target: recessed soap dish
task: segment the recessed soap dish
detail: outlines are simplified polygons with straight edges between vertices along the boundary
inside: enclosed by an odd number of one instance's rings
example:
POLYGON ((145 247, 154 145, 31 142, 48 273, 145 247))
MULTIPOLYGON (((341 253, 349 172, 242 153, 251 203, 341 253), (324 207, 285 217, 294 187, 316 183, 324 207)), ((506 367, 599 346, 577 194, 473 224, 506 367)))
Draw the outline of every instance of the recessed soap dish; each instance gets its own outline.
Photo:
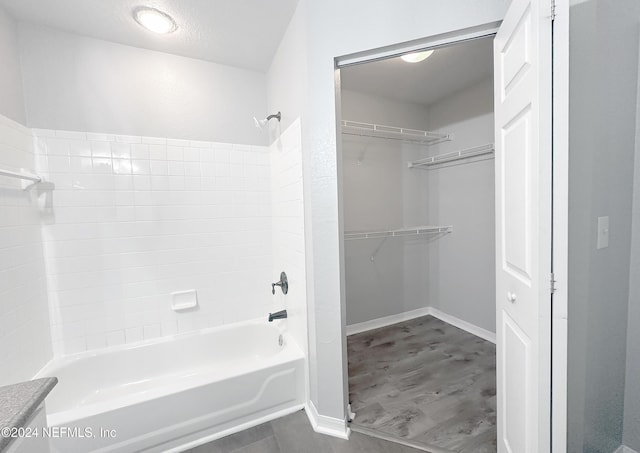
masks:
POLYGON ((191 290, 181 291, 171 293, 171 299, 172 309, 175 311, 181 311, 190 309, 194 308, 198 305, 197 298, 197 291, 194 289, 191 290))

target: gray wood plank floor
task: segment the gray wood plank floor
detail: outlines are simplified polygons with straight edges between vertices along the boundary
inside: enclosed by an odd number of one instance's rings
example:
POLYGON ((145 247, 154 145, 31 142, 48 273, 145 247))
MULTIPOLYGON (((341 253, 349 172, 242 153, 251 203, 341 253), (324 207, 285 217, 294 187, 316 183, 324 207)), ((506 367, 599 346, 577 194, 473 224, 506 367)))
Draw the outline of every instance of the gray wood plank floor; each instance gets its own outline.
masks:
POLYGON ((379 431, 393 438, 406 439, 429 448, 462 453, 496 452, 496 364, 495 345, 431 316, 426 316, 401 323, 353 335, 348 337, 349 383, 351 405, 357 416, 352 425, 379 431))

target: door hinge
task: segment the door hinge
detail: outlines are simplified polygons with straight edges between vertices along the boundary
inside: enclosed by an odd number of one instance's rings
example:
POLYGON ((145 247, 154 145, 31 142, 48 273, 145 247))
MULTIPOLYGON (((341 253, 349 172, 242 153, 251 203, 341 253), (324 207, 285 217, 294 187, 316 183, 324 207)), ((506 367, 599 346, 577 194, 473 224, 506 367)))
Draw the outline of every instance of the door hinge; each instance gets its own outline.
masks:
POLYGON ((551 273, 550 276, 550 293, 553 294, 555 293, 556 289, 556 282, 555 278, 554 273, 551 273))
POLYGON ((551 0, 551 14, 550 16, 552 21, 555 20, 556 14, 556 4, 555 0, 551 0))

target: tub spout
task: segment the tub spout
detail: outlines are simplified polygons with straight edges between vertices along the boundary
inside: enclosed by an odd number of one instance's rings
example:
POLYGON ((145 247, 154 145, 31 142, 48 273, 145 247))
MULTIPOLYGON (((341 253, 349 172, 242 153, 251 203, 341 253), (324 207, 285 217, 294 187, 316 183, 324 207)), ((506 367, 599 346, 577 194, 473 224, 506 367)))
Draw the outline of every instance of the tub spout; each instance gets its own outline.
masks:
POLYGON ((275 319, 282 319, 287 318, 287 312, 286 310, 282 310, 275 313, 269 313, 268 321, 271 322, 275 319))

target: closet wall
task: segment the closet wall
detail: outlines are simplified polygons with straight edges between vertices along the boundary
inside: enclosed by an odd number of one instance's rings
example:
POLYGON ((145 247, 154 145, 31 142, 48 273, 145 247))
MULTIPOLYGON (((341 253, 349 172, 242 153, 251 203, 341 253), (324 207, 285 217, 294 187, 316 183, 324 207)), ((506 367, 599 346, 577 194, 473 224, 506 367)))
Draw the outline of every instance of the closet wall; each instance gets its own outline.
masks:
MULTIPOLYGON (((424 204, 430 224, 453 225, 453 233, 444 240, 434 241, 427 254, 423 255, 427 262, 429 271, 427 299, 429 305, 455 317, 491 332, 495 332, 495 232, 494 159, 480 161, 425 171, 421 182, 427 200, 424 204)), ((440 154, 494 142, 493 95, 493 79, 487 79, 444 100, 430 106, 430 130, 454 133, 454 140, 434 146, 428 152, 435 154, 440 154)))
POLYGON ((371 138, 353 138, 343 135, 343 187, 345 231, 389 229, 417 225, 452 225, 454 233, 437 237, 390 238, 385 241, 374 239, 345 241, 347 307, 347 326, 420 309, 426 313, 429 307, 489 332, 495 332, 494 183, 493 159, 431 170, 409 169, 406 163, 415 159, 493 142, 493 98, 492 79, 488 78, 429 106, 399 102, 346 90, 342 92, 342 119, 454 133, 454 141, 426 148, 407 143, 371 138))
MULTIPOLYGON (((415 147, 399 141, 343 135, 343 187, 344 231, 376 231, 397 228, 407 224, 424 223, 426 213, 415 208, 419 205, 420 177, 407 169, 407 162, 415 154, 415 147)), ((347 326, 401 313, 424 307, 425 281, 418 278, 407 278, 409 270, 423 267, 421 256, 416 253, 405 253, 404 239, 391 238, 381 244, 381 240, 357 240, 345 241, 347 326)), ((352 91, 342 90, 342 119, 423 129, 428 122, 428 109, 418 104, 403 103, 352 91)))

